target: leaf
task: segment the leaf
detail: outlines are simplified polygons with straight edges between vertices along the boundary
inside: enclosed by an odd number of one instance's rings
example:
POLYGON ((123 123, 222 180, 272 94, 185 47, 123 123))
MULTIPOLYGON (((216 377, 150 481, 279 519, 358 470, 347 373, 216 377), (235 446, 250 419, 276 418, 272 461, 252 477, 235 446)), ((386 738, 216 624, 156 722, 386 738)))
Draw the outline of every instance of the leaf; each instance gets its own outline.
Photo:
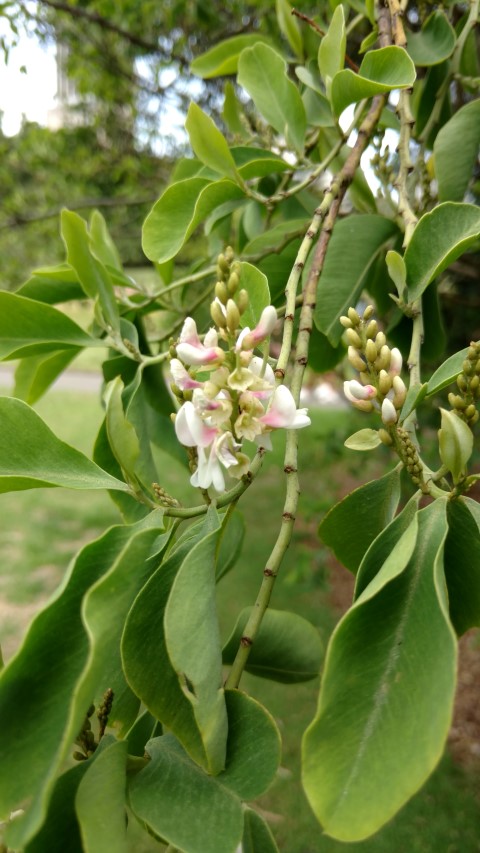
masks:
POLYGON ((301 32, 297 21, 292 14, 292 8, 287 0, 276 0, 275 6, 278 25, 281 32, 284 36, 295 54, 301 61, 303 57, 303 46, 301 32))
POLYGON ((461 202, 472 178, 480 144, 480 100, 474 100, 461 107, 447 123, 439 131, 434 142, 435 171, 438 182, 439 201, 443 202, 448 200, 461 202))
POLYGON ((377 536, 368 549, 361 563, 356 576, 354 597, 355 601, 380 572, 382 568, 388 561, 388 565, 394 568, 395 573, 402 571, 410 558, 414 548, 418 531, 418 524, 417 513, 421 494, 417 493, 408 502, 402 510, 377 536), (399 547, 401 542, 401 553, 397 555, 397 547, 399 547))
POLYGON ((219 549, 218 549, 216 569, 216 580, 217 582, 231 570, 239 558, 242 548, 245 532, 245 524, 243 516, 237 508, 232 515, 222 521, 222 529, 219 549))
POLYGON ((105 346, 104 342, 94 339, 64 314, 51 306, 10 292, 0 291, 0 360, 11 359, 64 350, 92 346, 105 346))
POLYGON ((105 219, 98 210, 94 210, 91 215, 90 220, 90 244, 92 251, 96 257, 105 267, 109 266, 122 272, 122 265, 118 251, 110 235, 105 219))
POLYGON ((243 853, 279 853, 276 843, 269 827, 265 820, 256 811, 246 808, 244 818, 244 833, 242 839, 242 849, 243 853))
POLYGON ((75 808, 80 826, 84 853, 127 853, 125 796, 126 792, 126 771, 127 743, 116 741, 102 751, 88 769, 80 783, 75 798, 75 808))
MULTIPOLYGON (((177 626, 169 625, 169 646, 167 647, 166 612, 170 603, 169 621, 180 605, 177 587, 171 604, 170 599, 177 575, 184 566, 181 584, 186 582, 188 570, 191 570, 198 597, 198 583, 202 581, 202 570, 207 574, 213 567, 207 561, 204 568, 198 563, 206 556, 218 533, 218 520, 212 512, 194 537, 186 537, 172 548, 168 558, 154 574, 139 594, 127 618, 122 641, 123 666, 128 683, 153 715, 177 736, 184 747, 197 763, 207 767, 211 760, 207 750, 211 747, 219 752, 225 748, 226 734, 223 725, 221 678, 219 686, 216 670, 217 627, 211 624, 211 597, 210 580, 205 581, 205 594, 197 602, 197 611, 190 623, 184 613, 177 626), (197 685, 198 673, 203 666, 210 670, 212 681, 200 688, 201 700, 197 703, 189 688, 197 685), (209 707, 217 717, 217 728, 205 734, 203 730, 205 708, 209 707), (176 662, 180 657, 183 664, 187 656, 188 671, 178 672, 171 659, 172 632, 174 636, 173 646, 176 662), (197 639, 195 633, 200 611, 210 619, 208 626, 202 626, 197 639), (211 631, 205 653, 199 641, 206 628, 211 631)), ((192 606, 190 590, 185 602, 189 610, 192 606)), ((221 666, 221 656, 218 650, 218 658, 221 666)), ((213 715, 209 722, 213 725, 213 715)))
POLYGON ((129 786, 129 796, 131 807, 137 818, 158 836, 185 853, 234 853, 242 837, 243 817, 241 803, 235 794, 219 782, 218 777, 208 775, 190 759, 176 739, 170 734, 152 740, 146 745, 150 760, 144 769, 135 775, 129 786))
POLYGON ((281 158, 274 155, 269 151, 249 146, 237 146, 230 149, 239 173, 246 181, 258 177, 263 177, 272 174, 276 174, 291 169, 291 165, 281 158))
POLYGON ((264 308, 270 305, 270 294, 267 277, 257 268, 248 262, 242 261, 240 264, 241 268, 240 277, 240 287, 246 290, 249 296, 249 305, 240 320, 242 327, 248 326, 253 329, 257 324, 264 308))
POLYGON ((366 451, 377 448, 382 443, 377 430, 366 428, 351 435, 344 443, 347 448, 360 451, 366 451))
POLYGON ((471 246, 480 236, 480 209, 473 205, 447 202, 437 206, 430 212, 423 215, 416 226, 404 257, 407 268, 407 277, 409 300, 414 301, 420 297, 430 282, 471 246))
POLYGON ((59 486, 76 489, 116 489, 128 492, 128 486, 103 470, 81 453, 59 439, 54 434, 36 413, 26 403, 14 398, 0 397, 0 419, 3 429, 3 436, 0 445, 0 493, 49 486, 59 486))
POLYGON ((228 737, 225 770, 215 778, 243 800, 252 800, 262 795, 269 787, 275 778, 281 758, 281 743, 280 734, 272 716, 257 700, 238 690, 226 690, 225 695, 228 714, 228 737))
POLYGON ((194 59, 190 66, 192 73, 205 79, 207 79, 217 76, 225 76, 237 73, 239 56, 244 49, 248 47, 252 47, 258 43, 270 44, 270 40, 264 36, 256 33, 236 36, 220 42, 212 48, 194 59))
POLYGON ((418 513, 419 531, 414 553, 402 572, 401 563, 387 561, 373 582, 368 586, 336 628, 329 645, 316 718, 306 731, 303 744, 303 781, 309 802, 327 834, 342 841, 359 841, 375 833, 422 785, 441 757, 451 720, 455 688, 456 642, 448 617, 442 561, 443 544, 446 533, 446 501, 438 500, 418 513))
POLYGON ((346 353, 346 349, 342 342, 336 347, 332 346, 327 337, 320 332, 314 324, 311 331, 308 361, 309 367, 319 374, 333 369, 342 360, 346 353))
POLYGON ((407 271, 404 259, 399 253, 393 250, 387 251, 386 258, 385 258, 388 271, 390 277, 394 283, 397 290, 398 295, 402 300, 406 287, 406 283, 407 271))
POLYGON ((149 213, 143 225, 142 247, 147 257, 157 263, 162 263, 176 256, 198 225, 217 207, 229 200, 243 198, 243 192, 238 185, 228 179, 212 182, 204 178, 194 177, 178 182, 168 187, 149 213))
POLYGON ((51 304, 60 303, 76 299, 84 299, 84 291, 80 284, 76 273, 68 264, 61 264, 57 266, 42 268, 34 271, 29 279, 16 291, 16 295, 51 304))
POLYGON ((193 101, 189 107, 185 126, 189 136, 191 147, 198 158, 213 170, 240 183, 239 176, 230 149, 224 136, 217 128, 211 118, 206 115, 193 101))
MULTIPOLYGON (((311 680, 318 675, 323 653, 322 644, 317 630, 312 624, 299 615, 285 611, 268 609, 264 615, 258 634, 252 647, 247 661, 246 670, 255 675, 283 683, 296 683, 311 680)), ((223 650, 224 664, 231 665, 234 660, 252 608, 248 607, 241 611, 234 629, 223 650)))
POLYGON ((425 20, 420 31, 408 33, 408 53, 416 66, 430 66, 439 64, 450 57, 454 49, 456 42, 455 32, 444 12, 436 9, 425 20))
POLYGON ((54 382, 79 353, 81 349, 72 348, 47 355, 30 356, 21 360, 15 372, 15 379, 14 396, 22 399, 30 405, 36 402, 54 382))
POLYGON ((120 325, 119 312, 112 283, 110 278, 103 264, 92 254, 86 222, 77 213, 63 209, 61 215, 61 234, 67 250, 67 260, 77 274, 86 294, 94 299, 98 297, 103 316, 107 324, 115 330, 119 330, 120 325))
POLYGON ((176 672, 185 695, 191 704, 205 750, 208 772, 215 774, 224 768, 227 731, 227 718, 222 678, 222 657, 215 598, 215 556, 219 529, 217 518, 214 529, 193 546, 181 564, 173 582, 165 609, 164 624, 166 647, 172 665, 176 672))
POLYGON ((471 628, 480 626, 480 533, 478 525, 470 510, 470 505, 461 497, 460 499, 449 501, 447 511, 449 529, 446 541, 444 558, 450 617, 455 630, 459 636, 471 628))
POLYGON ((123 382, 118 375, 115 380, 108 385, 105 397, 106 409, 106 425, 108 440, 114 455, 122 471, 126 473, 130 479, 135 479, 136 464, 140 454, 140 447, 137 435, 134 428, 125 416, 122 401, 123 382))
POLYGON ((354 490, 329 511, 319 526, 319 535, 323 542, 333 550, 337 558, 352 572, 356 572, 366 551, 376 537, 393 518, 400 498, 400 476, 401 466, 397 467, 379 479, 366 484, 354 490))
POLYGON ((375 259, 387 241, 397 233, 397 227, 394 222, 375 214, 366 214, 349 217, 338 222, 331 237, 317 291, 317 304, 314 316, 316 327, 326 335, 333 346, 337 346, 344 331, 339 321, 339 317, 347 313, 349 307, 356 304, 364 284, 364 279, 375 259))
POLYGON ((467 356, 468 351, 468 347, 447 358, 434 373, 430 379, 427 386, 427 397, 435 394, 454 382, 457 377, 462 371, 463 363, 467 356))
POLYGON ((403 423, 406 419, 418 406, 425 397, 427 392, 427 383, 419 384, 415 383, 409 387, 406 397, 399 416, 399 422, 403 423))
POLYGON ((331 90, 331 102, 335 113, 338 117, 348 105, 373 96, 389 92, 395 89, 409 88, 413 85, 416 75, 414 64, 404 49, 396 46, 389 46, 376 50, 368 51, 365 55, 357 74, 349 69, 339 71, 333 79, 331 90))
POLYGON ((231 134, 238 136, 244 139, 248 137, 248 132, 242 121, 242 117, 243 113, 241 105, 235 93, 234 85, 229 81, 225 82, 224 97, 224 103, 222 113, 222 118, 231 134))
POLYGON ((344 67, 346 44, 345 17, 342 5, 340 4, 336 8, 333 14, 327 33, 321 40, 318 52, 318 64, 321 76, 324 81, 328 98, 330 99, 331 84, 334 77, 344 67))
POLYGON ((308 220, 304 219, 292 219, 280 223, 251 240, 244 248, 244 254, 249 255, 262 253, 271 248, 273 252, 278 246, 279 242, 284 243, 296 239, 301 235, 308 230, 308 220))
POLYGON ((298 89, 288 77, 286 71, 286 64, 276 51, 264 44, 258 44, 254 47, 245 49, 241 54, 238 65, 238 81, 252 98, 263 118, 299 152, 303 152, 306 127, 305 110, 298 89))
POLYGON ((90 587, 110 569, 133 534, 127 527, 116 526, 92 543, 83 548, 73 562, 61 588, 53 599, 34 619, 19 651, 2 672, 0 678, 0 722, 4 736, 0 744, 0 815, 5 816, 24 803, 30 803, 27 812, 9 826, 6 836, 10 847, 22 847, 34 834, 43 823, 55 776, 82 723, 91 698, 91 692, 83 707, 76 707, 72 696, 86 664, 89 652, 89 642, 81 617, 81 605, 83 597, 90 587))

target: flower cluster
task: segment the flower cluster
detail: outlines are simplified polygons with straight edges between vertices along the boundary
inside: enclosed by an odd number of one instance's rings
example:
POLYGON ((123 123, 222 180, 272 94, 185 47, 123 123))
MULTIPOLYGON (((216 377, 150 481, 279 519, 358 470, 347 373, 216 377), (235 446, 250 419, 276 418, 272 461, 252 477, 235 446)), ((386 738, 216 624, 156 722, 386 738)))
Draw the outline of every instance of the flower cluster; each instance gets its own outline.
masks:
POLYGON ((467 354, 462 366, 462 373, 459 374, 456 380, 459 393, 455 394, 452 392, 448 394, 448 399, 451 406, 455 412, 468 426, 472 427, 479 420, 479 413, 477 409, 477 404, 480 399, 480 342, 475 342, 473 340, 467 350, 467 354))
MULTIPOLYGON (((378 329, 377 322, 372 318, 373 306, 367 306, 361 318, 354 308, 349 308, 347 316, 341 316, 340 321, 345 328, 348 342, 348 358, 352 366, 359 371, 359 380, 352 380, 344 382, 344 393, 348 400, 357 408, 369 412, 375 409, 380 410, 382 420, 385 426, 389 427, 398 422, 400 412, 406 397, 406 387, 400 375, 402 367, 402 357, 400 351, 387 345, 385 334, 378 329)), ((381 439, 391 444, 391 439, 386 431, 382 430, 381 439)))
POLYGON ((250 459, 242 450, 242 440, 249 440, 266 449, 271 449, 270 431, 279 428, 299 429, 310 424, 306 409, 297 409, 292 394, 284 385, 276 386, 273 370, 268 362, 268 349, 262 357, 254 356, 254 348, 268 340, 277 322, 277 315, 274 306, 268 306, 263 310, 258 323, 253 329, 241 326, 241 317, 249 306, 248 293, 240 288, 240 265, 233 261, 233 251, 228 250, 219 257, 217 272, 219 277, 210 311, 215 325, 201 339, 194 318, 188 317, 185 321, 170 364, 173 380, 172 389, 181 405, 175 417, 176 436, 183 445, 192 449, 191 456, 195 469, 191 479, 192 485, 205 489, 212 486, 218 493, 225 490, 225 470, 232 477, 239 479, 248 472, 250 459))

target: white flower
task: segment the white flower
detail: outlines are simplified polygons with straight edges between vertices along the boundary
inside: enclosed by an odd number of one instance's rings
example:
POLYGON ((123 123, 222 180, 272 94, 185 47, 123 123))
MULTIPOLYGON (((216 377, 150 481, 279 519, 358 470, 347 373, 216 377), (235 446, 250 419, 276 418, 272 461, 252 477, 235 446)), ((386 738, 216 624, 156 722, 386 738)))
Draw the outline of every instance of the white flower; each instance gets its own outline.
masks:
POLYGON ((199 382, 192 378, 180 360, 176 358, 173 358, 170 363, 170 370, 175 384, 182 390, 188 390, 201 387, 202 383, 199 382))
POLYGON ((348 400, 353 403, 362 400, 370 400, 376 396, 377 392, 373 385, 363 385, 356 380, 344 381, 344 393, 348 400))
POLYGON ((225 491, 225 480, 222 467, 228 469, 230 474, 236 477, 241 477, 248 469, 249 461, 245 454, 238 453, 240 445, 236 444, 231 433, 227 431, 217 435, 208 455, 201 446, 198 450, 198 466, 190 481, 193 486, 208 489, 211 485, 218 492, 225 491))
POLYGON ((237 341, 236 346, 237 352, 241 349, 250 350, 270 336, 273 331, 277 321, 277 315, 276 310, 271 304, 263 310, 259 321, 256 327, 251 331, 248 326, 241 332, 237 341))
POLYGON ((381 409, 381 415, 383 423, 388 426, 396 423, 398 418, 398 414, 393 403, 390 399, 386 398, 383 401, 381 409))
POLYGON ((402 366, 403 361, 402 356, 398 348, 391 348, 391 358, 390 362, 389 371, 392 374, 398 374, 401 372, 402 366))
POLYGON ((195 321, 189 316, 185 321, 180 335, 179 342, 176 347, 177 354, 184 364, 191 365, 202 365, 223 360, 225 353, 218 345, 218 337, 216 331, 212 328, 205 336, 203 345, 199 338, 195 321))
POLYGON ((202 388, 196 388, 193 393, 193 398, 192 402, 197 413, 202 419, 206 425, 211 427, 220 425, 230 418, 232 411, 232 405, 231 401, 225 392, 221 392, 213 399, 206 395, 202 388))
POLYGON ((288 388, 284 385, 280 385, 274 392, 269 410, 260 420, 263 423, 264 427, 275 428, 299 429, 310 425, 311 421, 307 414, 307 409, 303 408, 297 410, 294 399, 288 388))
POLYGON ((218 430, 207 425, 197 412, 192 402, 188 401, 182 405, 175 418, 175 429, 178 440, 185 446, 192 447, 196 446, 202 448, 209 446, 217 436, 218 430))

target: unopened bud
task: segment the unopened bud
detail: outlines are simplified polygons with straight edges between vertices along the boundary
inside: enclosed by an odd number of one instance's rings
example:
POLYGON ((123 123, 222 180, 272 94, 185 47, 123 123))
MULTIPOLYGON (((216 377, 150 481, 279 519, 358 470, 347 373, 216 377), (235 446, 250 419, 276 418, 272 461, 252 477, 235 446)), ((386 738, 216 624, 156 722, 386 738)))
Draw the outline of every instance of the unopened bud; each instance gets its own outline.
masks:
POLYGON ((227 303, 229 296, 228 290, 226 284, 222 281, 217 281, 215 288, 215 295, 220 301, 224 306, 227 303))
POLYGON ((390 390, 392 386, 392 379, 385 369, 380 370, 378 382, 379 389, 382 395, 387 395, 390 390))
POLYGON ((379 437, 383 444, 387 446, 389 446, 393 444, 393 440, 389 433, 387 431, 383 429, 379 429, 378 432, 379 437))
POLYGON ((348 317, 351 321, 354 326, 359 325, 361 321, 360 318, 359 314, 357 312, 353 307, 349 307, 348 312, 347 310, 348 317))
POLYGON ((219 254, 217 261, 218 266, 223 274, 228 274, 230 271, 230 264, 224 254, 219 254))
POLYGON ((341 316, 340 316, 339 320, 341 324, 344 328, 348 329, 352 328, 352 322, 349 318, 349 317, 343 315, 341 316))
POLYGON ((474 373, 474 366, 470 360, 466 359, 463 362, 462 366, 462 370, 465 375, 470 375, 474 373))
POLYGON ((369 413, 373 411, 373 403, 369 400, 359 400, 352 404, 356 407, 356 408, 367 413, 369 413))
POLYGON ((452 408, 455 409, 464 410, 467 406, 467 402, 460 395, 456 395, 451 392, 448 395, 448 400, 452 408))
MULTIPOLYGON (((463 374, 459 374, 457 377, 456 382, 458 387, 460 391, 465 392, 467 391, 469 386, 466 378, 463 374)), ((479 378, 477 377, 473 377, 477 379, 479 378)))
POLYGON ((475 415, 476 411, 475 405, 474 404, 470 404, 465 410, 464 414, 467 419, 469 420, 475 415))
POLYGON ((232 272, 229 277, 227 284, 229 294, 233 295, 236 291, 240 282, 240 279, 238 273, 232 272))
POLYGON ((473 451, 473 435, 468 425, 453 412, 441 408, 441 427, 438 432, 440 457, 443 463, 452 474, 454 481, 457 482, 465 475, 467 463, 473 451))
POLYGON ((374 306, 372 305, 368 305, 363 313, 363 319, 365 322, 369 320, 372 316, 374 312, 374 306))
POLYGON ((361 349, 362 345, 362 341, 357 331, 353 328, 349 328, 346 332, 346 337, 349 344, 357 348, 357 349, 361 349))
POLYGON ((240 314, 237 306, 233 299, 229 299, 227 303, 226 310, 226 319, 227 327, 230 332, 234 333, 237 329, 239 325, 240 321, 240 314))
POLYGON ((382 420, 384 424, 388 426, 396 423, 398 418, 398 414, 391 400, 385 398, 382 404, 381 411, 382 420))
POLYGON ((394 406, 399 409, 403 406, 407 394, 407 390, 405 384, 400 376, 396 375, 393 378, 393 382, 392 384, 394 393, 393 402, 394 406))
POLYGON ((393 347, 390 352, 390 372, 395 374, 399 374, 401 372, 403 361, 399 348, 393 347))
POLYGON ((225 328, 227 324, 226 318, 218 302, 213 301, 210 306, 210 313, 213 321, 218 328, 225 328))
POLYGON ((369 339, 366 344, 365 349, 365 354, 368 361, 373 364, 376 359, 378 354, 376 345, 373 341, 369 339))
POLYGON ((241 315, 245 312, 249 305, 249 297, 248 293, 245 289, 241 289, 237 295, 237 306, 241 315))
POLYGON ((366 328, 366 335, 367 339, 374 339, 378 333, 378 325, 376 321, 375 320, 371 320, 368 324, 366 328))
POLYGON ((352 346, 349 346, 347 352, 348 359, 351 365, 356 369, 360 371, 364 371, 366 364, 360 356, 356 348, 352 346))
POLYGON ((480 376, 477 374, 471 378, 470 383, 470 390, 473 394, 474 393, 479 389, 480 383, 480 376))
POLYGON ((382 347, 387 343, 385 334, 381 331, 376 335, 375 342, 376 346, 378 350, 379 351, 380 351, 382 347))

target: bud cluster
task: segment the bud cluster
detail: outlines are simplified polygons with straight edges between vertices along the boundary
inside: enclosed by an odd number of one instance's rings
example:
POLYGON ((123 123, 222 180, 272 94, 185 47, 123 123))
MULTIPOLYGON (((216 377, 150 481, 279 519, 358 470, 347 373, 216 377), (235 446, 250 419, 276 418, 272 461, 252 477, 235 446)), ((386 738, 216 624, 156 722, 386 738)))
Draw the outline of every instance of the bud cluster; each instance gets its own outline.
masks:
MULTIPOLYGON (((205 490, 212 486, 219 493, 225 489, 224 469, 234 478, 242 478, 249 470, 250 458, 241 451, 243 439, 253 441, 267 450, 271 447, 269 432, 277 428, 297 429, 311 424, 305 409, 298 409, 290 392, 284 385, 276 387, 274 374, 264 350, 263 358, 254 355, 255 347, 269 340, 277 321, 276 309, 270 305, 265 307, 255 328, 241 327, 241 318, 249 304, 248 292, 240 287, 241 265, 234 260, 233 250, 229 247, 218 259, 215 297, 210 307, 210 313, 215 325, 200 339, 194 318, 187 317, 178 340, 171 349, 172 390, 181 405, 174 418, 177 438, 187 449, 193 474, 191 484, 205 490)), ((168 498, 159 487, 158 496, 163 504, 168 498)))
POLYGON ((408 432, 399 426, 397 432, 400 454, 402 461, 414 484, 420 487, 423 491, 427 492, 428 490, 423 478, 423 467, 417 450, 408 432))
MULTIPOLYGON (((370 305, 365 309, 362 318, 353 307, 348 309, 348 316, 340 316, 340 321, 346 330, 345 334, 348 342, 348 361, 359 373, 359 381, 353 380, 344 382, 344 394, 355 407, 367 412, 380 410, 383 423, 387 427, 397 423, 400 411, 405 401, 407 389, 400 375, 402 364, 402 357, 399 350, 388 346, 385 334, 379 330, 376 320, 372 318, 374 308, 370 305)), ((384 430, 380 430, 385 437, 380 436, 385 443, 392 443, 387 439, 388 433, 384 430)))
POLYGON ((462 371, 457 377, 456 381, 459 393, 456 394, 452 392, 448 394, 448 399, 451 406, 454 411, 468 426, 473 427, 479 418, 479 413, 477 409, 477 404, 480 399, 480 341, 471 343, 468 349, 466 358, 463 363, 462 367, 462 371))
POLYGON ((179 501, 173 497, 161 486, 157 483, 155 481, 152 485, 153 492, 159 504, 169 507, 179 507, 179 501))

